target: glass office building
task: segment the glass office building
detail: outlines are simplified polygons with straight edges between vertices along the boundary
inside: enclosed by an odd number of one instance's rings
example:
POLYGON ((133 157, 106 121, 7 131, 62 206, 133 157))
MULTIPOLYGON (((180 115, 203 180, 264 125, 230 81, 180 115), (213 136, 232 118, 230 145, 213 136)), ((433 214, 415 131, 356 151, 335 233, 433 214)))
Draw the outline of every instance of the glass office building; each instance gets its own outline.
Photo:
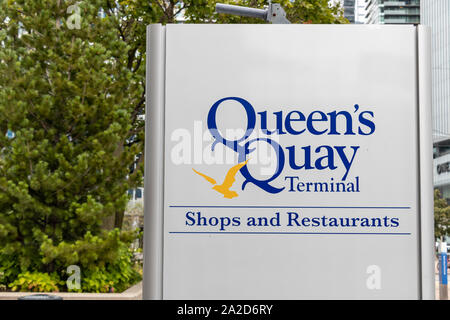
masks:
POLYGON ((366 14, 365 7, 365 0, 356 0, 355 3, 355 23, 365 23, 366 19, 365 18, 365 12, 366 14))
POLYGON ((398 1, 390 0, 365 0, 366 22, 368 24, 420 24, 420 0, 396 0, 398 1))
POLYGON ((348 19, 350 23, 355 23, 355 0, 344 0, 342 2, 344 13, 344 17, 348 19))
POLYGON ((355 23, 355 3, 359 0, 329 0, 330 5, 331 4, 340 4, 340 5, 343 10, 343 14, 345 18, 349 20, 350 23, 355 23))
POLYGON ((450 138, 450 44, 450 0, 422 0, 421 17, 421 24, 430 26, 432 31, 432 83, 433 129, 433 136, 435 142, 443 139, 450 138))
POLYGON ((434 151, 434 185, 441 190, 442 194, 450 204, 450 29, 450 0, 421 0, 421 24, 426 25, 431 27, 432 35, 432 104, 433 129, 434 151))
POLYGON ((442 195, 447 201, 450 205, 450 139, 444 139, 434 143, 434 148, 433 171, 434 171, 433 175, 434 187, 439 189, 442 195))

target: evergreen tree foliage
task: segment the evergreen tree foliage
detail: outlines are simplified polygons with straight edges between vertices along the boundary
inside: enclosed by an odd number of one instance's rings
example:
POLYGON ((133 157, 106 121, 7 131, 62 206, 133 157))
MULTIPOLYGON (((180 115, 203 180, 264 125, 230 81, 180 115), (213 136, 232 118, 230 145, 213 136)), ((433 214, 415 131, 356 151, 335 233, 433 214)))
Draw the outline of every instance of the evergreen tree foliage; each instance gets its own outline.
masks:
POLYGON ((2 1, 0 9, 0 62, 0 262, 13 263, 15 272, 10 275, 6 269, 7 281, 28 270, 46 272, 62 271, 73 263, 87 272, 94 266, 106 267, 116 262, 121 248, 133 239, 133 235, 101 228, 107 217, 115 217, 115 227, 119 227, 128 200, 126 190, 142 179, 138 171, 127 178, 130 166, 142 149, 142 124, 137 119, 144 106, 143 71, 139 66, 143 57, 133 53, 132 41, 126 42, 126 32, 117 27, 125 17, 102 1, 80 2, 78 9, 67 12, 69 4, 61 1, 2 1), (14 133, 13 139, 6 136, 7 130, 14 133))

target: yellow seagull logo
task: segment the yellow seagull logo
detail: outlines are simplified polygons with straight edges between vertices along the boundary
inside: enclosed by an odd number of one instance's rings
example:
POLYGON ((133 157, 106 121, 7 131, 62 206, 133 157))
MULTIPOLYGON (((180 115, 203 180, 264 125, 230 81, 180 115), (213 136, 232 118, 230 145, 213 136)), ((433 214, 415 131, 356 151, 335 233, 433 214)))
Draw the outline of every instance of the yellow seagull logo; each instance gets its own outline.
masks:
POLYGON ((194 172, 201 176, 210 183, 214 185, 213 189, 220 193, 224 195, 224 197, 230 199, 239 195, 234 191, 229 190, 235 181, 235 176, 240 169, 247 164, 248 160, 245 160, 247 161, 238 164, 229 169, 222 184, 220 185, 217 184, 216 180, 208 176, 193 169, 194 172))

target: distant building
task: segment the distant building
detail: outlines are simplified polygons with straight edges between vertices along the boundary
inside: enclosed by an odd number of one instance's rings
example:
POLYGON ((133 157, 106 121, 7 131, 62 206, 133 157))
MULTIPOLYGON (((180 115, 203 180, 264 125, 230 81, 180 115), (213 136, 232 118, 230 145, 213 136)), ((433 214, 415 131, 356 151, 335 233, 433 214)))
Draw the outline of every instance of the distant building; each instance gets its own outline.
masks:
POLYGON ((450 32, 449 28, 450 24, 450 0, 422 0, 421 5, 421 24, 426 25, 431 27, 432 35, 432 46, 431 50, 432 64, 432 109, 434 150, 433 154, 434 160, 434 186, 440 190, 442 195, 450 204, 450 32))
POLYGON ((420 24, 420 0, 365 0, 365 9, 366 13, 365 18, 366 19, 365 24, 420 24))
POLYGON ((139 202, 142 203, 143 203, 143 190, 145 190, 141 187, 139 187, 137 188, 128 190, 128 193, 130 204, 134 204, 139 202))
POLYGON ((365 0, 330 0, 329 2, 330 4, 334 4, 339 3, 344 13, 344 17, 348 19, 350 23, 355 24, 359 24, 364 23, 365 19, 365 0))
POLYGON ((348 19, 350 23, 355 23, 355 0, 344 0, 342 1, 344 12, 344 17, 348 19))
POLYGON ((433 175, 434 187, 440 190, 442 196, 450 205, 450 138, 441 140, 434 142, 433 155, 434 158, 433 163, 433 175))
POLYGON ((365 23, 366 19, 365 18, 366 13, 365 8, 365 0, 356 0, 355 3, 355 23, 365 23))
POLYGON ((449 28, 450 24, 450 0, 422 0, 421 15, 421 24, 431 26, 432 34, 432 93, 433 123, 433 140, 436 141, 450 139, 450 32, 449 28))
POLYGON ((333 1, 328 2, 331 3, 339 3, 340 5, 343 9, 344 13, 344 17, 348 19, 350 23, 355 23, 355 4, 356 0, 335 0, 333 1))

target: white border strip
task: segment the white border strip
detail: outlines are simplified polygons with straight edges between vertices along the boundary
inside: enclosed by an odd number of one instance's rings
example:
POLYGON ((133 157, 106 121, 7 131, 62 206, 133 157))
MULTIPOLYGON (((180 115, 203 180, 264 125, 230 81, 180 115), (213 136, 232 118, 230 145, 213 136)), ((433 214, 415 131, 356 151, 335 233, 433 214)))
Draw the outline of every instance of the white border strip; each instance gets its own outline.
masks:
POLYGON ((420 182, 420 222, 421 232, 420 236, 421 258, 421 275, 422 299, 430 300, 435 298, 434 245, 434 204, 433 181, 432 138, 432 125, 431 110, 432 106, 431 93, 431 28, 426 26, 419 25, 417 28, 418 36, 418 77, 419 99, 419 160, 420 166, 419 170, 420 182))
POLYGON ((146 50, 147 54, 146 67, 146 106, 145 129, 145 148, 144 215, 144 258, 143 299, 162 299, 163 295, 163 204, 164 196, 163 192, 164 168, 164 120, 165 86, 165 28, 160 24, 154 24, 147 27, 147 41, 146 50))

